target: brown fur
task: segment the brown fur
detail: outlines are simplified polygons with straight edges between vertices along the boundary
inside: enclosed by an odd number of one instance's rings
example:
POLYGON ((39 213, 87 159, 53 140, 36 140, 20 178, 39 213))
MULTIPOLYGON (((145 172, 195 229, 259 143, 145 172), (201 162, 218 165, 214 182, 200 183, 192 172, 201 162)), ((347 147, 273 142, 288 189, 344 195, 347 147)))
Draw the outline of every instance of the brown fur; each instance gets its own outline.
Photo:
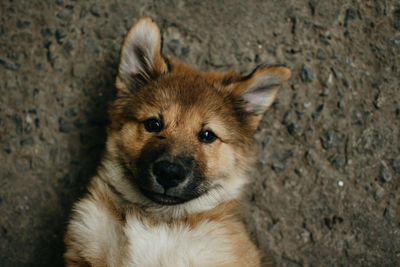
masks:
POLYGON ((217 72, 205 73, 171 59, 167 61, 160 54, 160 35, 157 26, 148 18, 144 18, 129 31, 123 47, 119 75, 115 84, 118 90, 117 97, 110 107, 110 115, 111 123, 108 130, 107 150, 102 164, 90 185, 88 195, 76 204, 74 213, 65 238, 67 249, 65 256, 67 266, 128 266, 132 260, 124 261, 131 256, 129 249, 135 245, 135 237, 127 236, 126 228, 132 222, 162 229, 171 229, 176 226, 189 227, 194 232, 206 222, 214 223, 219 229, 210 229, 211 233, 217 233, 214 237, 233 246, 229 251, 232 261, 222 266, 259 266, 260 262, 257 250, 249 238, 241 221, 237 191, 245 182, 245 176, 253 162, 252 141, 253 135, 264 112, 274 99, 279 85, 290 77, 290 71, 283 67, 260 68, 246 78, 234 72, 223 73, 217 72), (165 153, 170 158, 185 157, 193 160, 198 175, 202 179, 197 186, 199 203, 204 203, 204 208, 194 200, 173 207, 161 206, 149 200, 140 193, 143 169, 143 160, 147 163, 156 153, 165 153), (159 118, 164 124, 161 132, 150 132, 143 127, 145 120, 153 117, 159 118), (205 130, 212 130, 218 138, 208 145, 199 141, 198 133, 205 130), (109 242, 100 238, 97 243, 97 231, 110 238, 109 242), (216 187, 220 188, 233 195, 220 195, 216 187), (202 202, 201 197, 208 195, 210 190, 215 196, 211 195, 202 202), (143 30, 150 31, 149 35, 144 35, 143 30))

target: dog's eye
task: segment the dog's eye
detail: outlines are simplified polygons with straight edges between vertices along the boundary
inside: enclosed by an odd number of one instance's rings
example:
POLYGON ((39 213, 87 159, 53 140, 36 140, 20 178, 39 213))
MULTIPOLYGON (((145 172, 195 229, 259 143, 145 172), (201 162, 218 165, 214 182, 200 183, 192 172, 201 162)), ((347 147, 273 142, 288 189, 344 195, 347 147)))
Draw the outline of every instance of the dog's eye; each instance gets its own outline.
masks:
POLYGON ((156 118, 150 118, 144 121, 144 123, 145 129, 149 132, 160 132, 163 128, 163 123, 161 121, 156 118))
POLYGON ((217 138, 217 137, 212 131, 208 130, 203 130, 205 131, 202 131, 198 134, 198 138, 200 142, 206 143, 210 143, 214 142, 217 138))

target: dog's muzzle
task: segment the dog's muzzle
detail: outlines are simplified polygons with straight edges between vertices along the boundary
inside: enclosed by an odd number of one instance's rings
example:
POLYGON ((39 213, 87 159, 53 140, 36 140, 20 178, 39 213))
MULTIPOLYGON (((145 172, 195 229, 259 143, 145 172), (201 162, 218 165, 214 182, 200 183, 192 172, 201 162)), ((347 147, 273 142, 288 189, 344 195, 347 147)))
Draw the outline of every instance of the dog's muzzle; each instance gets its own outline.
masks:
POLYGON ((201 176, 196 170, 193 158, 191 158, 180 156, 175 157, 165 154, 160 156, 151 162, 138 167, 139 169, 139 187, 144 195, 151 200, 159 204, 166 205, 174 205, 183 203, 191 200, 201 195, 199 188, 202 181, 201 176))

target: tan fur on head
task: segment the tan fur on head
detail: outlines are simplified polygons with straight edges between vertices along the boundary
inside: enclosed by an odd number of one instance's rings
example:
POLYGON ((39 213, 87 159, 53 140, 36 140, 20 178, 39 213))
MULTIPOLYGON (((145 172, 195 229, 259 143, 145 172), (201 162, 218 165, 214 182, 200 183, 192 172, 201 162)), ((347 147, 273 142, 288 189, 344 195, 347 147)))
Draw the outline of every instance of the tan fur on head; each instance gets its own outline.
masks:
POLYGON ((257 250, 249 239, 237 211, 239 198, 244 184, 249 181, 248 173, 253 161, 253 135, 263 114, 272 104, 280 85, 290 78, 290 71, 284 67, 261 67, 248 76, 242 76, 233 71, 226 73, 215 72, 211 73, 200 72, 182 63, 164 59, 161 53, 161 36, 157 25, 149 18, 142 18, 129 32, 124 42, 116 85, 118 91, 117 97, 110 107, 110 122, 105 155, 96 175, 91 182, 88 195, 76 204, 66 237, 67 250, 65 257, 68 266, 260 266, 257 250))

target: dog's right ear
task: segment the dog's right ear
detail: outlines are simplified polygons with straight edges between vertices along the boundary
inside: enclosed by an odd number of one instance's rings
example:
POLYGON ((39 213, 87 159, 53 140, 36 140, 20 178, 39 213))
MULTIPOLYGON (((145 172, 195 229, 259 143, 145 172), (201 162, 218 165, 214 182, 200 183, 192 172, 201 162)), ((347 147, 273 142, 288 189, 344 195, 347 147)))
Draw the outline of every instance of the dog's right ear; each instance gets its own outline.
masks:
POLYGON ((126 37, 124 43, 121 53, 121 58, 119 68, 119 72, 116 84, 119 90, 130 89, 144 84, 148 81, 168 71, 168 66, 161 54, 161 41, 160 30, 150 17, 145 17, 141 19, 131 28, 126 37))
POLYGON ((243 77, 229 85, 231 88, 233 96, 237 103, 239 110, 248 115, 253 126, 254 131, 262 118, 263 114, 272 104, 277 94, 279 87, 290 78, 291 72, 288 68, 281 66, 262 67, 260 66, 247 76, 243 77))

